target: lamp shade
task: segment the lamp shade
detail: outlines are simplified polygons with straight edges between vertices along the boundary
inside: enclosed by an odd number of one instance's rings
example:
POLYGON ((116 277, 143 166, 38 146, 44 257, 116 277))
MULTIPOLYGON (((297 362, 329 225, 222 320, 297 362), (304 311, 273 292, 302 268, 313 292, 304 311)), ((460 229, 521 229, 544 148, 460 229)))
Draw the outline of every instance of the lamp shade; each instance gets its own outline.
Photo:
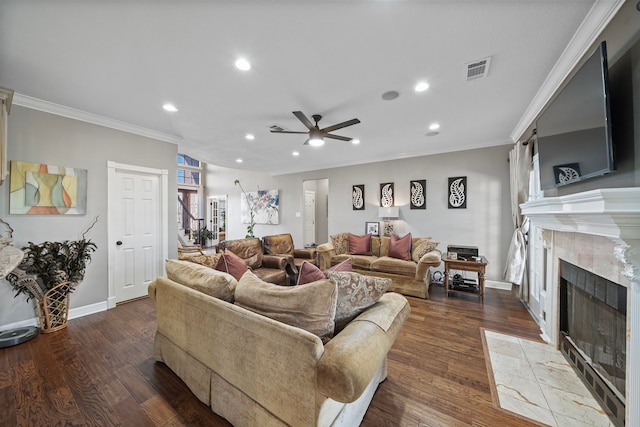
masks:
POLYGON ((399 208, 395 206, 390 206, 392 207, 379 207, 379 217, 382 218, 398 218, 399 216, 399 208))

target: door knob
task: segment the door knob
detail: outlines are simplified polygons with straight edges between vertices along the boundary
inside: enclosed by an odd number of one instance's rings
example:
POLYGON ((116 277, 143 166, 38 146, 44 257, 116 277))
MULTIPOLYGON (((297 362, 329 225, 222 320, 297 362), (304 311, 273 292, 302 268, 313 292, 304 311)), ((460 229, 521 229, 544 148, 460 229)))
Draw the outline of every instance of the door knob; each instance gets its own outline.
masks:
POLYGON ((121 241, 117 241, 116 244, 118 246, 120 246, 124 243, 121 241))

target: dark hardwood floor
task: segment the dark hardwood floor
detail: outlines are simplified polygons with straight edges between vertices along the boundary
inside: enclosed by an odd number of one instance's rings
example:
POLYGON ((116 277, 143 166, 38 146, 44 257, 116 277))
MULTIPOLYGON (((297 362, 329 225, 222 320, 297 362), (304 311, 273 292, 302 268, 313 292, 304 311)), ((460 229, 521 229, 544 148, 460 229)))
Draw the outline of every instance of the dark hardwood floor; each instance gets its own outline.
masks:
MULTIPOLYGON (((164 365, 153 360, 152 351, 155 322, 154 303, 149 299, 141 299, 105 312, 72 320, 65 330, 38 337, 26 343, 0 350, 0 426, 230 426, 228 422, 214 414, 194 397, 182 382, 164 365)), ((430 301, 409 297, 412 312, 388 357, 388 379, 380 385, 363 421, 362 426, 532 426, 537 425, 493 407, 481 336, 481 327, 538 340, 539 328, 512 293, 488 288, 482 305, 476 295, 459 294, 446 299, 442 286, 432 286, 430 301)))

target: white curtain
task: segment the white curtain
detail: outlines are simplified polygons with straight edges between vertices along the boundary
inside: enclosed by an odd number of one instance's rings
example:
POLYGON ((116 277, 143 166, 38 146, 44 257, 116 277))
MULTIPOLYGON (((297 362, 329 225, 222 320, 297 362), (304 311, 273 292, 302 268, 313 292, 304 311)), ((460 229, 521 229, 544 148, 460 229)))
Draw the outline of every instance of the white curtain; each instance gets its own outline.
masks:
POLYGON ((5 103, 2 101, 0 101, 0 184, 3 182, 8 172, 7 161, 7 149, 8 119, 8 115, 5 103))
POLYGON ((509 153, 510 173, 512 218, 514 227, 514 231, 509 250, 504 275, 504 280, 520 286, 519 297, 527 302, 529 292, 526 273, 528 220, 521 214, 520 205, 528 200, 529 194, 529 183, 532 161, 532 144, 526 142, 518 141, 509 153))

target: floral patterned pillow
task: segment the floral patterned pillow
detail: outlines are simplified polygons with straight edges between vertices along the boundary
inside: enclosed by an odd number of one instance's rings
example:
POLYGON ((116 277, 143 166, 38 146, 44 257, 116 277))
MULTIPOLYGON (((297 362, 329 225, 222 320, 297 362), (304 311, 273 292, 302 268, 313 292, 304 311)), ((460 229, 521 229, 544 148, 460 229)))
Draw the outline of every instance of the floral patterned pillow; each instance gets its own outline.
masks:
POLYGON ((335 318, 335 333, 341 330, 352 320, 369 307, 376 303, 387 290, 393 280, 390 279, 371 276, 366 276, 353 272, 341 272, 327 272, 327 278, 336 283, 338 290, 338 297, 335 318))
POLYGON ((340 233, 342 234, 332 235, 331 240, 333 246, 335 250, 336 255, 339 255, 348 253, 349 249, 348 233, 340 233))
POLYGON ((411 257, 414 262, 419 262, 423 255, 436 249, 439 242, 434 241, 429 238, 424 238, 413 244, 411 257))

